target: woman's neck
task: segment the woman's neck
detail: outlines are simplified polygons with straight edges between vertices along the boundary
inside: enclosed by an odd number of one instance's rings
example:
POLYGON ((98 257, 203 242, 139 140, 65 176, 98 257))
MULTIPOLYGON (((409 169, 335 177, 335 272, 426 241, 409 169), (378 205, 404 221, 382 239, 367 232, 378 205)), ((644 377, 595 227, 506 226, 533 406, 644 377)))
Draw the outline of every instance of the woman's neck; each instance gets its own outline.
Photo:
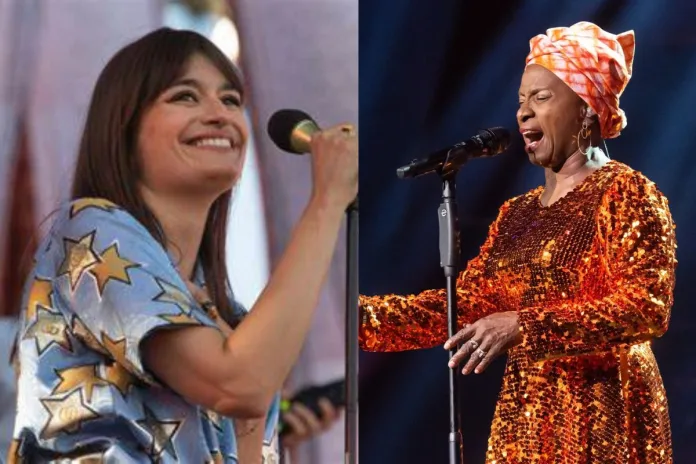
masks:
POLYGON ((209 211, 213 201, 188 198, 169 198, 154 194, 146 189, 142 189, 142 194, 146 203, 159 222, 166 238, 166 249, 172 257, 179 273, 184 280, 191 280, 197 260, 209 211))
POLYGON ((562 167, 557 172, 550 168, 545 168, 545 187, 542 200, 542 203, 547 204, 553 203, 575 188, 580 183, 593 172, 606 164, 610 160, 599 147, 591 147, 589 155, 579 151, 577 151, 567 158, 562 167))

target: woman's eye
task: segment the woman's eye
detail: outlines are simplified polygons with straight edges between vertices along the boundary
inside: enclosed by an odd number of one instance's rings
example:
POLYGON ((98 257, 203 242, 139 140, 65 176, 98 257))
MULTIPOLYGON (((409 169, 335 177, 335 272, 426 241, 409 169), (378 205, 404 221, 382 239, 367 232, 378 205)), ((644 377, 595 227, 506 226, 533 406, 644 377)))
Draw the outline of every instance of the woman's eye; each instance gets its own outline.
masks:
POLYGON ((241 98, 235 95, 229 95, 227 96, 226 96, 221 99, 223 103, 227 106, 234 106, 236 107, 241 106, 241 98))
POLYGON ((195 94, 189 91, 185 91, 175 94, 173 98, 172 96, 172 101, 182 101, 193 102, 197 101, 195 94))

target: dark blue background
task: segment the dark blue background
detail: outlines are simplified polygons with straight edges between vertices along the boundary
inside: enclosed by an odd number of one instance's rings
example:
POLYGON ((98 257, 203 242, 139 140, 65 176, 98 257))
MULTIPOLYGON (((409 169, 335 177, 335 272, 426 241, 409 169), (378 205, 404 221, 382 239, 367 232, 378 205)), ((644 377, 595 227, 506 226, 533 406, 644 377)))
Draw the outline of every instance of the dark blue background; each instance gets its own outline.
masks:
MULTIPOLYGON (((696 296, 695 210, 696 152, 696 1, 564 1, 360 0, 360 186, 361 208, 360 241, 360 289, 362 294, 411 293, 444 285, 438 251, 437 209, 442 191, 436 175, 408 181, 396 179, 395 168, 411 160, 474 135, 477 129, 502 125, 512 129, 514 142, 508 153, 494 159, 476 160, 465 166, 458 177, 463 258, 475 256, 502 201, 543 183, 543 172, 528 163, 516 126, 517 92, 530 37, 556 26, 568 26, 585 19, 613 33, 636 30, 635 72, 620 102, 628 117, 628 125, 620 138, 608 141, 610 156, 645 173, 667 195, 677 227, 679 261, 675 300, 669 332, 653 344, 668 393, 676 464, 696 462, 696 296)), ((360 383, 360 464, 447 463, 448 406, 447 359, 444 349, 387 354, 361 353, 360 383)), ((501 358, 483 375, 466 377, 462 383, 464 448, 468 463, 483 463, 488 433, 505 362, 501 358)))

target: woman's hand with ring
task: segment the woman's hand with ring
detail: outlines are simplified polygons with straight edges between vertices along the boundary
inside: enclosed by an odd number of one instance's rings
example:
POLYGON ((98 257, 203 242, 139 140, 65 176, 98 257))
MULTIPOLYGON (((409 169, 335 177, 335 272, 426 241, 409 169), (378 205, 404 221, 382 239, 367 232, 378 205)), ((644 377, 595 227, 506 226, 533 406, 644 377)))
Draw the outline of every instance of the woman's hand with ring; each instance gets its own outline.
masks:
POLYGON ((492 360, 512 347, 520 343, 522 339, 517 313, 513 311, 507 311, 490 315, 466 326, 446 342, 444 346, 448 350, 456 346, 460 346, 459 350, 451 358, 448 365, 451 369, 469 359, 461 372, 468 375, 473 369, 477 374, 483 372, 488 366, 492 360))

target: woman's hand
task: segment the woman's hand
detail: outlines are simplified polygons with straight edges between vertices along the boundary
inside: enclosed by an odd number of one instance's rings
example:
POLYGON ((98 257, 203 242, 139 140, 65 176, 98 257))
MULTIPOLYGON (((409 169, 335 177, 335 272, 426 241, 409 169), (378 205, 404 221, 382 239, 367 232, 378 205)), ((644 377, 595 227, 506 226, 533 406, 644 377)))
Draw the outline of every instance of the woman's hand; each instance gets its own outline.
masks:
POLYGON ((314 412, 302 404, 298 402, 293 403, 290 409, 282 414, 282 419, 290 428, 290 432, 282 436, 282 443, 284 447, 291 448, 326 431, 336 422, 339 417, 339 410, 333 406, 331 402, 325 398, 321 398, 318 402, 321 411, 321 415, 317 416, 314 412))
POLYGON ((452 368, 465 361, 468 356, 469 360, 461 372, 468 375, 473 369, 477 374, 484 371, 493 359, 521 342, 522 338, 517 313, 513 311, 495 313, 466 326, 446 342, 444 346, 448 350, 455 346, 461 347, 451 358, 448 365, 452 368))
POLYGON ((311 142, 311 152, 313 168, 313 176, 314 196, 324 199, 328 199, 330 203, 335 203, 343 209, 357 197, 358 187, 358 138, 354 127, 349 123, 325 129, 313 135, 311 142))

